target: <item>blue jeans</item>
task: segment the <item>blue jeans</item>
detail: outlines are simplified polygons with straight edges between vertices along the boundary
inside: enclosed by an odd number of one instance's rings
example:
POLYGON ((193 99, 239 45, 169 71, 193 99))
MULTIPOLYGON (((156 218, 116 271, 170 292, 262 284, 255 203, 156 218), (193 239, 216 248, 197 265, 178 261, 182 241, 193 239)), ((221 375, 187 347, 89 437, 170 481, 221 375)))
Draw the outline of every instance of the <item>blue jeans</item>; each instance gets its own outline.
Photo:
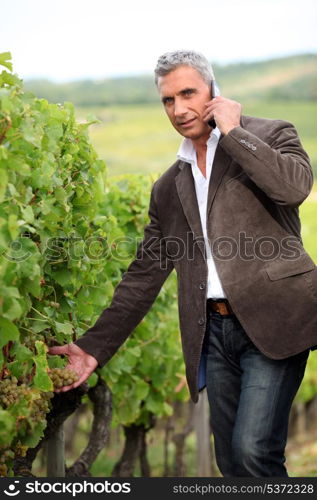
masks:
POLYGON ((223 476, 240 477, 257 477, 288 476, 284 463, 285 459, 284 453, 287 437, 289 413, 294 398, 304 375, 309 350, 282 360, 273 360, 262 354, 247 336, 235 315, 222 316, 218 313, 212 311, 208 316, 203 352, 206 357, 206 383, 211 415, 211 426, 213 432, 217 464, 223 476))

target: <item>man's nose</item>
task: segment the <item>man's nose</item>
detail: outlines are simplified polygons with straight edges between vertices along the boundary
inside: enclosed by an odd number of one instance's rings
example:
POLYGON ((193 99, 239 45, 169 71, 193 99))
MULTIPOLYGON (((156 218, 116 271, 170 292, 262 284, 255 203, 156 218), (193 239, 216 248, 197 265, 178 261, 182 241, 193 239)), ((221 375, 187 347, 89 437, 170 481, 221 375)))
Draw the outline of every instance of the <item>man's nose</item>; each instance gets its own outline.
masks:
POLYGON ((187 113, 187 109, 186 104, 182 99, 177 99, 175 100, 174 109, 175 118, 183 116, 187 113))

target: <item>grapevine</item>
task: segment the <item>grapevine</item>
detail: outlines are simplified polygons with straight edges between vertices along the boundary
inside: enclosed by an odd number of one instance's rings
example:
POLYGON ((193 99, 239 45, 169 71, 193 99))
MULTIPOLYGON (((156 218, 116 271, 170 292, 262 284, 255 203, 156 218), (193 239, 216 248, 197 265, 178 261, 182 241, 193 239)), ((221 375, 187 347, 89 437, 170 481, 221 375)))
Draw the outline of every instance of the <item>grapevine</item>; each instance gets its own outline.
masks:
POLYGON ((24 91, 23 83, 12 71, 9 52, 0 56, 0 64, 5 68, 0 75, 0 298, 0 476, 12 475, 15 458, 24 456, 28 449, 36 447, 44 435, 54 387, 76 380, 76 375, 67 371, 60 372, 64 362, 47 356, 47 346, 68 343, 84 332, 84 327, 96 313, 97 307, 89 297, 89 290, 98 286, 104 298, 111 293, 111 288, 105 292, 105 280, 101 272, 104 265, 102 261, 90 260, 85 253, 85 240, 91 238, 104 238, 104 228, 95 221, 104 192, 105 163, 98 158, 89 141, 86 124, 79 124, 75 118, 73 106, 69 103, 62 105, 53 104, 24 91))

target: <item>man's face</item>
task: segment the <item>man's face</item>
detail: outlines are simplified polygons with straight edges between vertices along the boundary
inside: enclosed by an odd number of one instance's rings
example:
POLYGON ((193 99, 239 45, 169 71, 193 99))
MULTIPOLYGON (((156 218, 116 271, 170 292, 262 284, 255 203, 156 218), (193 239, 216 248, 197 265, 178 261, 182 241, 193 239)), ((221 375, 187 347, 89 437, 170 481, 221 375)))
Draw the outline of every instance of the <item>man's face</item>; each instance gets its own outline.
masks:
POLYGON ((202 120, 203 113, 205 109, 205 103, 211 99, 211 89, 194 68, 187 66, 180 66, 166 75, 158 78, 158 88, 160 96, 166 112, 174 128, 183 136, 192 139, 193 141, 208 138, 211 130, 208 124, 202 120))

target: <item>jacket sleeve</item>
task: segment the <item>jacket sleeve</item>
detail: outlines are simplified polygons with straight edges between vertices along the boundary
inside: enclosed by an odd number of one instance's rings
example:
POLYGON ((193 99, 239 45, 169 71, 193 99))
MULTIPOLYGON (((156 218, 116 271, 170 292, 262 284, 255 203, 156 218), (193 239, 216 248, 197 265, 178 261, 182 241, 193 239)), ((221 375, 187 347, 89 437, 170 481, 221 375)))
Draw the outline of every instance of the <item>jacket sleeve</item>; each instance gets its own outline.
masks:
POLYGON ((257 135, 239 126, 230 131, 227 135, 223 137, 220 143, 227 153, 239 164, 254 183, 269 197, 278 204, 296 207, 301 204, 308 195, 313 185, 313 175, 308 156, 302 147, 296 131, 293 125, 287 122, 278 120, 272 120, 269 127, 266 127, 266 136, 263 141, 257 135))
POLYGON ((162 237, 156 209, 155 196, 155 184, 151 193, 149 210, 150 222, 145 228, 143 241, 139 244, 134 261, 129 266, 115 290, 110 306, 104 310, 94 325, 81 337, 74 343, 85 351, 95 357, 101 367, 111 358, 146 314, 156 298, 164 282, 174 267, 172 263, 167 257, 165 245, 162 237))

